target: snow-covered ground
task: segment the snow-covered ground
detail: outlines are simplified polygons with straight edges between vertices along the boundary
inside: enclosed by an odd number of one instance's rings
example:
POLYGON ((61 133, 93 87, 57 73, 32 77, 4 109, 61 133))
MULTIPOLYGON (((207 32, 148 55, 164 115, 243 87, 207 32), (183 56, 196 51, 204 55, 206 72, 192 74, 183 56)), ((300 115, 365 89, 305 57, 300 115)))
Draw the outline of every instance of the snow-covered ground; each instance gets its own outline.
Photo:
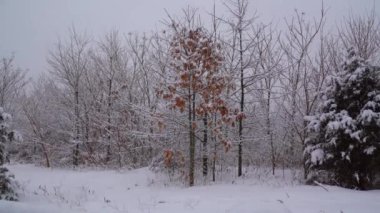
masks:
POLYGON ((210 185, 197 186, 190 188, 178 186, 163 186, 162 180, 146 168, 129 171, 96 171, 92 170, 78 171, 59 169, 49 169, 41 168, 30 165, 13 165, 8 167, 15 175, 20 184, 20 202, 14 202, 0 201, 0 213, 64 213, 68 212, 111 213, 125 212, 132 213, 153 213, 157 212, 168 213, 215 213, 267 213, 274 212, 325 213, 329 212, 333 213, 371 213, 380 212, 380 190, 368 191, 355 191, 337 187, 327 186, 328 191, 318 186, 309 186, 290 184, 286 181, 282 184, 267 183, 255 180, 256 176, 227 183, 221 183, 210 185))

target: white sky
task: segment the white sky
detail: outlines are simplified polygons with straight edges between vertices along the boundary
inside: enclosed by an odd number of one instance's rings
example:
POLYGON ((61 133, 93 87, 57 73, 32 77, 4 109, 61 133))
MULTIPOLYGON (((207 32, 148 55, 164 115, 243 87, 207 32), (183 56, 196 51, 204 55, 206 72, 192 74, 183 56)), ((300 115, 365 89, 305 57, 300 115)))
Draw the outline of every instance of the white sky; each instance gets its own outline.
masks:
MULTIPOLYGON (((169 13, 179 14, 180 10, 188 5, 200 8, 200 12, 211 11, 215 1, 218 14, 226 16, 226 14, 222 14, 224 10, 220 0, 93 0, 0 0, 0 58, 9 56, 13 53, 15 54, 17 66, 29 69, 29 75, 35 77, 48 69, 46 62, 48 52, 57 40, 59 36, 64 38, 67 34, 67 29, 73 24, 80 33, 84 31, 96 38, 113 29, 117 29, 121 33, 150 31, 161 27, 160 20, 166 17, 164 9, 168 9, 169 13)), ((310 17, 319 16, 321 0, 249 0, 250 8, 257 11, 263 21, 272 21, 281 25, 285 16, 290 16, 296 8, 310 17)), ((369 11, 374 7, 378 16, 380 12, 380 3, 375 0, 325 0, 325 5, 328 9, 328 26, 333 26, 350 13, 363 14, 369 11)))

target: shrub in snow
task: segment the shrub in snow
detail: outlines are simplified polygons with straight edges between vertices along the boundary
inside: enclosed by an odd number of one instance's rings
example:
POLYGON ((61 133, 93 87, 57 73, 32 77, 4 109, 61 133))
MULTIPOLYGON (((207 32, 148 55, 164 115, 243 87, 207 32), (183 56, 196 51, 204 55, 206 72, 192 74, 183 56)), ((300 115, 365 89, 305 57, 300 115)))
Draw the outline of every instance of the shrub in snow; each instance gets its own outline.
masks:
POLYGON ((4 163, 6 158, 5 149, 5 143, 6 143, 16 138, 16 133, 12 131, 9 131, 9 126, 7 122, 11 119, 11 116, 3 111, 3 108, 0 107, 0 200, 4 199, 6 200, 10 200, 14 201, 17 200, 17 195, 14 190, 14 177, 11 173, 10 175, 7 168, 3 166, 4 163))
POLYGON ((331 174, 331 179, 320 181, 331 184, 336 184, 344 187, 362 189, 367 189, 372 187, 373 178, 379 165, 380 125, 380 69, 370 65, 359 57, 358 57, 353 49, 348 50, 347 60, 343 63, 342 70, 338 72, 337 76, 332 77, 321 95, 322 100, 319 109, 319 113, 312 117, 307 118, 309 121, 308 130, 310 134, 306 141, 305 155, 307 159, 306 166, 310 170, 309 179, 317 179, 321 170, 331 174))
POLYGON ((0 167, 0 200, 4 200, 2 199, 13 201, 17 201, 18 195, 17 197, 17 193, 15 193, 14 188, 15 186, 14 175, 9 173, 8 169, 5 167, 0 167))

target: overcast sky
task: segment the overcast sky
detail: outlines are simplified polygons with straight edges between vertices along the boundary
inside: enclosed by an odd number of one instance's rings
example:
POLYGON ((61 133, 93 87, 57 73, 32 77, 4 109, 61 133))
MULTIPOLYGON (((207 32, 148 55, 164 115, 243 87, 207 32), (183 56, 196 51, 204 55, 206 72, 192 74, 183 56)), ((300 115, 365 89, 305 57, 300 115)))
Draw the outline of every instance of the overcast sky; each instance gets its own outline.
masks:
MULTIPOLYGON (((200 8, 200 13, 210 11, 215 1, 217 8, 217 13, 222 14, 224 10, 220 0, 94 0, 0 0, 0 58, 9 56, 13 53, 15 54, 17 66, 29 69, 29 75, 35 77, 47 70, 46 58, 49 51, 57 40, 58 36, 63 37, 67 35, 68 28, 73 24, 79 32, 85 31, 96 38, 112 29, 116 29, 122 33, 151 31, 161 27, 160 21, 165 17, 165 8, 171 13, 178 14, 180 10, 188 5, 200 8)), ((317 0, 249 0, 251 11, 256 10, 264 22, 272 21, 279 25, 283 23, 283 18, 292 14, 296 8, 311 17, 320 15, 321 1, 317 0)), ((328 9, 328 26, 332 26, 338 23, 351 12, 355 14, 363 14, 369 11, 374 7, 377 15, 380 14, 380 3, 375 0, 325 0, 325 5, 328 9)))

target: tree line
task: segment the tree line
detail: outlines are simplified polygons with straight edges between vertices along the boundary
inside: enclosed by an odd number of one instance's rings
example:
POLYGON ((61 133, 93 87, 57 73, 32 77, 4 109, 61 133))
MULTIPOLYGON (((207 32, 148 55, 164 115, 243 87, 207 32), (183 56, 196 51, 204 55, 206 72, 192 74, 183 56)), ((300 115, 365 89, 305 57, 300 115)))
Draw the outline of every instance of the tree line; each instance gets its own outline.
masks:
POLYGON ((327 11, 322 4, 319 17, 309 17, 304 13, 296 10, 293 16, 285 17, 282 30, 271 23, 263 23, 249 5, 249 0, 231 0, 224 3, 226 13, 219 15, 214 9, 207 14, 210 20, 201 22, 201 15, 197 9, 185 8, 181 16, 175 17, 168 14, 160 30, 142 34, 132 33, 124 35, 114 30, 97 39, 72 27, 64 38, 57 41, 47 57, 48 70, 33 82, 26 78, 26 71, 16 67, 12 57, 3 59, 1 64, 0 91, 0 106, 13 115, 14 124, 23 136, 23 140, 8 146, 9 153, 20 161, 38 163, 47 167, 66 166, 84 166, 127 167, 135 168, 147 166, 169 172, 171 177, 186 180, 190 186, 195 185, 198 176, 206 180, 217 180, 221 170, 235 167, 237 176, 243 176, 247 167, 270 166, 273 174, 281 168, 303 169, 305 178, 309 176, 308 155, 304 153, 311 133, 308 128, 309 122, 304 118, 317 114, 322 101, 321 94, 326 86, 329 76, 337 75, 341 71, 347 49, 354 48, 362 59, 378 65, 380 41, 379 23, 374 11, 364 16, 348 16, 334 31, 326 29, 327 11))

